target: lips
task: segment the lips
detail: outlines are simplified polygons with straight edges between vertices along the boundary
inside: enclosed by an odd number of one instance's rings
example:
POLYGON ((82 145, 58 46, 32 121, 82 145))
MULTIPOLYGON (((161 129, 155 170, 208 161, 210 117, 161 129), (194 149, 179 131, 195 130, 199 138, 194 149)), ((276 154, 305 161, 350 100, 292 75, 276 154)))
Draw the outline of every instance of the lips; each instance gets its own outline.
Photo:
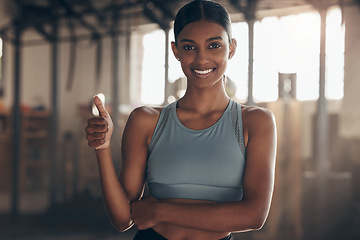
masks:
POLYGON ((208 74, 215 70, 215 68, 211 68, 209 69, 203 69, 205 70, 196 69, 192 70, 197 74, 202 75, 204 75, 208 74))

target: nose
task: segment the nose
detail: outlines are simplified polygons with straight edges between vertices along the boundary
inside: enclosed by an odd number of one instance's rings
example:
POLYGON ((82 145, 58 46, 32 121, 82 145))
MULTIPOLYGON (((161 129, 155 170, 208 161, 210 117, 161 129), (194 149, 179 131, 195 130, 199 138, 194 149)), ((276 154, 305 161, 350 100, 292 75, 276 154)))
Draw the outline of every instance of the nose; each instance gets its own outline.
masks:
POLYGON ((209 57, 207 51, 203 49, 198 49, 196 57, 196 62, 200 65, 204 65, 209 62, 209 57))

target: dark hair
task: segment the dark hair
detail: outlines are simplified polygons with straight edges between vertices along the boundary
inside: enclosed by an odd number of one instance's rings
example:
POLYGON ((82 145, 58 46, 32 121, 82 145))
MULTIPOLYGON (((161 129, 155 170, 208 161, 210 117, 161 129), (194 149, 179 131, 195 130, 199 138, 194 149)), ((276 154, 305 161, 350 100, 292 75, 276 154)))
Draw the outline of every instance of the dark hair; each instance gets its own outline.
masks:
POLYGON ((177 43, 177 38, 185 26, 191 23, 196 21, 205 20, 216 23, 223 27, 227 33, 230 42, 232 38, 231 29, 231 21, 229 15, 227 11, 224 7, 217 3, 212 1, 206 0, 195 0, 188 3, 181 8, 178 12, 175 18, 174 27, 175 43, 177 43))

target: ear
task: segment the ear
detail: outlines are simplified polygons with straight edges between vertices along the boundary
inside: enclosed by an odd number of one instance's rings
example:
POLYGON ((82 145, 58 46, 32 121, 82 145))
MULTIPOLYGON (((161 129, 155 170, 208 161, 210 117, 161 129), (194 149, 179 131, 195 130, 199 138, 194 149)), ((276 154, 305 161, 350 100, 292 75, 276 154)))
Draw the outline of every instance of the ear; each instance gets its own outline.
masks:
POLYGON ((231 59, 234 55, 236 51, 237 46, 237 42, 235 38, 232 38, 229 46, 229 59, 231 59))
POLYGON ((179 56, 177 47, 175 42, 173 40, 171 43, 171 47, 174 55, 177 60, 179 60, 179 56))

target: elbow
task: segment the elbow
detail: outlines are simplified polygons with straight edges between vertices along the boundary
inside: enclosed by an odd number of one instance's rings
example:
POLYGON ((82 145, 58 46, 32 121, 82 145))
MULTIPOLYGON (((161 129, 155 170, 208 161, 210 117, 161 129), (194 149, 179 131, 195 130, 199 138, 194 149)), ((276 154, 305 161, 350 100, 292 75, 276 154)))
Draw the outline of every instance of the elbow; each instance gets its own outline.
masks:
POLYGON ((134 225, 132 221, 131 220, 127 221, 113 220, 111 220, 111 224, 112 224, 114 228, 121 232, 124 232, 128 230, 134 225))
POLYGON ((262 229, 265 224, 266 221, 269 213, 270 208, 270 204, 262 204, 251 202, 248 207, 245 215, 246 215, 245 229, 245 231, 257 231, 262 229))
POLYGON ((124 232, 128 230, 133 226, 133 222, 130 215, 130 212, 120 212, 110 211, 107 209, 108 218, 113 227, 117 230, 121 232, 124 232))
POLYGON ((251 225, 250 227, 252 228, 250 229, 254 231, 261 230, 265 223, 266 219, 257 219, 259 220, 254 220, 251 225))
POLYGON ((117 231, 118 230, 120 232, 125 232, 131 228, 132 226, 133 225, 128 226, 122 225, 114 225, 113 223, 113 225, 117 231))
POLYGON ((242 217, 239 218, 239 220, 238 224, 235 225, 237 226, 233 226, 234 229, 238 229, 234 231, 244 232, 251 231, 256 231, 261 230, 264 225, 266 221, 267 215, 265 216, 262 214, 251 214, 253 215, 249 216, 248 217, 244 222, 244 218, 242 217))
POLYGON ((249 225, 249 229, 254 231, 259 230, 261 230, 265 223, 267 218, 267 213, 266 215, 262 214, 258 214, 260 215, 255 216, 250 220, 249 225))

